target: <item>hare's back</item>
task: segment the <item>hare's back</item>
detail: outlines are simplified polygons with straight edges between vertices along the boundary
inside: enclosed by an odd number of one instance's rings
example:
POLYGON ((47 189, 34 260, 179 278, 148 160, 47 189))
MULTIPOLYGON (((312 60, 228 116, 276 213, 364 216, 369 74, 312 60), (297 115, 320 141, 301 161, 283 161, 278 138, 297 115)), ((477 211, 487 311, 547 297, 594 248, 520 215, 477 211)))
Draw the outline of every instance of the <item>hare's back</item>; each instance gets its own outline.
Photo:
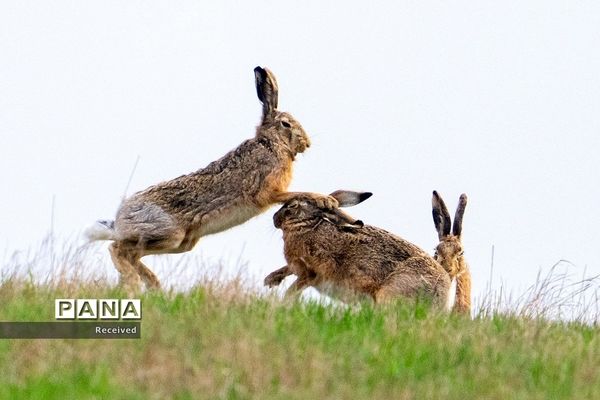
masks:
POLYGON ((351 232, 342 232, 342 240, 337 248, 337 252, 333 253, 342 273, 354 279, 359 275, 364 282, 371 281, 375 284, 383 282, 391 274, 401 271, 409 273, 423 274, 423 269, 428 274, 437 275, 439 267, 428 254, 417 246, 391 233, 379 228, 368 225, 351 232))
POLYGON ((381 257, 392 260, 401 261, 413 257, 428 256, 426 252, 419 247, 408 241, 383 229, 373 226, 367 225, 358 231, 358 238, 361 250, 371 257, 377 254, 381 257))
MULTIPOLYGON (((251 207, 252 200, 261 189, 261 184, 272 170, 276 169, 277 161, 270 150, 259 142, 253 139, 246 141, 220 159, 213 162, 204 168, 192 173, 175 178, 152 186, 131 196, 125 203, 141 204, 140 203, 156 205, 182 222, 191 222, 199 214, 206 214, 214 211, 245 204, 251 207)), ((247 215, 247 211, 237 213, 247 215)))

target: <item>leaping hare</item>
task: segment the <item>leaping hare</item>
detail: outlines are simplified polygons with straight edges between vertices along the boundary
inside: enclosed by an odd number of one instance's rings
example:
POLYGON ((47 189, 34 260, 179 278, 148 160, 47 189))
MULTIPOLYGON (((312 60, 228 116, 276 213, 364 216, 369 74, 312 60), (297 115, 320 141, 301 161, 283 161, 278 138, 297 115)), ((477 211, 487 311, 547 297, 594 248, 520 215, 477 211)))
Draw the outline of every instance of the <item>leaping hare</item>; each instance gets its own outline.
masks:
POLYGON ((471 275, 464 256, 463 246, 461 240, 463 217, 467 203, 467 197, 465 193, 460 196, 453 223, 451 225, 451 218, 446 206, 440 195, 435 191, 433 191, 432 206, 432 212, 434 224, 440 241, 436 248, 434 257, 438 263, 440 263, 447 272, 451 279, 456 279, 456 289, 455 302, 453 307, 453 311, 460 313, 470 314, 471 306, 471 275))
MULTIPOLYGON (((272 286, 277 285, 288 275, 295 274, 297 279, 286 292, 287 297, 309 286, 343 300, 351 299, 357 295, 373 299, 377 303, 384 303, 400 297, 414 298, 418 296, 426 296, 441 308, 447 305, 450 279, 445 270, 423 250, 411 243, 382 229, 364 224, 352 218, 338 208, 326 209, 312 199, 296 198, 287 202, 274 216, 274 226, 283 230, 284 250, 287 266, 274 271, 265 278, 265 285, 272 286)), ((338 202, 341 207, 355 205, 368 198, 371 194, 345 191, 338 191, 331 194, 338 202)))
POLYGON ((217 233, 238 225, 259 214, 275 203, 282 203, 294 198, 305 198, 324 208, 337 206, 337 201, 332 198, 311 193, 287 192, 292 176, 292 164, 297 154, 305 151, 310 145, 310 140, 300 123, 289 114, 277 110, 278 100, 278 86, 274 75, 266 68, 256 67, 254 71, 257 94, 263 107, 261 124, 257 127, 255 137, 245 141, 220 159, 197 171, 150 187, 133 195, 122 202, 114 221, 100 221, 85 233, 90 240, 112 240, 110 251, 111 257, 120 275, 120 283, 134 290, 138 288, 141 278, 148 288, 160 288, 159 279, 139 259, 150 254, 179 253, 190 251, 202 236, 217 233))

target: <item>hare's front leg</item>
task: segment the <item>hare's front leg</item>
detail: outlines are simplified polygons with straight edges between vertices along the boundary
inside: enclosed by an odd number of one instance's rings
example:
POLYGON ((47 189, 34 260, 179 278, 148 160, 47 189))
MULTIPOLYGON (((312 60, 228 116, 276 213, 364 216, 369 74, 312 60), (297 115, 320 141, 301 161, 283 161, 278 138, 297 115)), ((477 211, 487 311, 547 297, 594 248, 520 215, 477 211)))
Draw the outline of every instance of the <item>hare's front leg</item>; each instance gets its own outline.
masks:
POLYGON ((293 273, 287 265, 283 267, 272 272, 264 278, 264 285, 270 287, 278 286, 285 278, 293 273))
POLYGON ((469 315, 471 308, 471 276, 470 272, 468 268, 464 268, 456 277, 456 293, 454 306, 453 311, 458 313, 463 314, 469 315))
POLYGON ((310 287, 314 279, 308 276, 298 277, 291 285, 286 291, 284 298, 289 299, 297 298, 305 288, 310 287))

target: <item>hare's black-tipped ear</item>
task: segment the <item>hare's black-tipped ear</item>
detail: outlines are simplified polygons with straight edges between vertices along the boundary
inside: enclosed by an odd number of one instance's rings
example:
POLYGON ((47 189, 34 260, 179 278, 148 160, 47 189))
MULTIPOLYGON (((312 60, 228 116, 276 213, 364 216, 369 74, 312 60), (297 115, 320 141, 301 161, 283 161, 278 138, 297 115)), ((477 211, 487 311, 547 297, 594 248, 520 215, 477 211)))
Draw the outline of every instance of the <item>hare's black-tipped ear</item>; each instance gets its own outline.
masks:
POLYGON ((438 236, 440 240, 445 236, 450 234, 451 225, 451 221, 449 213, 445 204, 441 197, 437 192, 438 191, 433 191, 432 202, 432 214, 435 227, 438 233, 438 236))
POLYGON ((356 205, 366 200, 372 196, 372 192, 358 192, 342 190, 337 190, 329 195, 333 197, 338 201, 340 207, 347 207, 356 205))
POLYGON ((462 230, 462 223, 463 217, 467 203, 467 195, 463 193, 459 199, 459 203, 457 207, 454 219, 453 226, 453 235, 460 237, 462 230))
POLYGON ((255 81, 257 93, 259 99, 263 105, 263 118, 270 114, 277 108, 278 102, 278 86, 274 75, 268 69, 258 66, 254 69, 255 77, 255 81))

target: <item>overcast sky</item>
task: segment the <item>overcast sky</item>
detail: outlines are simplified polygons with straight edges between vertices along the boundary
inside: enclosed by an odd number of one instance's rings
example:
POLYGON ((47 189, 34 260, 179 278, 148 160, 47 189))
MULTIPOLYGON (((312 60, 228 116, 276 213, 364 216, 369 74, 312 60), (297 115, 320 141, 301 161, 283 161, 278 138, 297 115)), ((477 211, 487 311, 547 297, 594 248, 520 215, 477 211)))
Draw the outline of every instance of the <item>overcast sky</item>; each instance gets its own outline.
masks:
MULTIPOLYGON (((398 1, 381 3, 305 1, 301 2, 95 1, 4 1, 0 3, 0 247, 6 260, 16 251, 35 247, 47 234, 54 214, 54 232, 63 239, 74 238, 95 219, 113 218, 139 155, 139 162, 127 191, 131 194, 150 185, 201 168, 254 135, 261 111, 254 87, 253 67, 267 66, 278 76, 280 107, 301 121, 314 145, 296 161, 292 189, 327 193, 341 188, 373 191, 374 197, 349 211, 356 218, 398 234, 431 252, 438 240, 431 219, 431 192, 438 189, 453 212, 461 192, 469 194, 464 223, 464 243, 473 274, 475 296, 484 289, 490 273, 491 247, 495 246, 494 280, 516 290, 533 282, 539 268, 548 268, 563 258, 572 262, 576 271, 600 274, 598 255, 600 208, 600 3, 593 1, 398 1)), ((192 252, 210 262, 243 260, 251 274, 260 277, 284 264, 282 234, 271 225, 275 208, 242 226, 202 240, 192 252)), ((98 245, 98 254, 107 255, 105 243, 98 245)), ((107 256, 106 269, 117 276, 107 256)), ((150 268, 158 261, 146 258, 150 268)))

